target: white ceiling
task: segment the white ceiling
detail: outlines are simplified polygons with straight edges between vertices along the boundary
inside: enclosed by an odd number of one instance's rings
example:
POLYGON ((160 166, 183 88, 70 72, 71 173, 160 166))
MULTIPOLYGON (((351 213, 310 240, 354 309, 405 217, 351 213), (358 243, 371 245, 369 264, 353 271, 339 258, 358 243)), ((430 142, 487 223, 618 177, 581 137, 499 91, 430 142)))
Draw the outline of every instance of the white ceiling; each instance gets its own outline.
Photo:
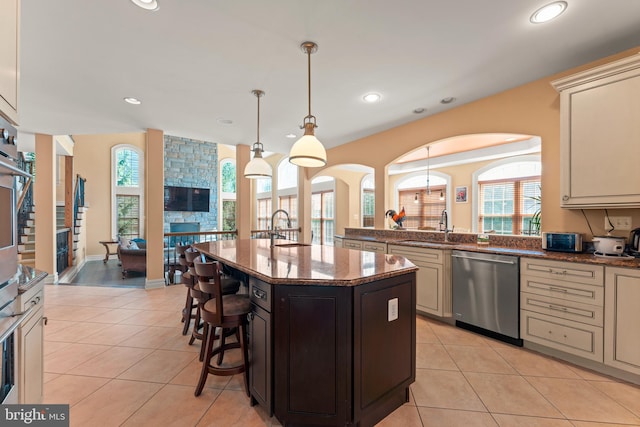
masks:
POLYGON ((640 45, 640 0, 570 0, 566 13, 548 24, 529 24, 530 13, 551 0, 234 0, 160 0, 160 10, 151 13, 133 5, 130 0, 24 0, 21 13, 21 85, 19 102, 21 131, 54 134, 83 134, 137 132, 150 128, 162 129, 167 134, 227 144, 252 144, 256 138, 256 100, 250 90, 261 89, 267 93, 261 101, 261 139, 267 151, 287 153, 294 140, 285 138, 286 133, 297 132, 307 112, 307 60, 299 45, 308 39, 319 44, 318 52, 312 55, 312 112, 318 119, 317 137, 329 148, 408 122, 640 45), (361 97, 370 90, 382 94, 381 103, 365 104, 361 97), (142 105, 134 106, 122 102, 127 95, 142 99, 142 105), (447 106, 439 103, 443 97, 456 97, 456 102, 447 106), (422 116, 411 113, 417 106, 428 109, 422 116), (218 119, 233 120, 232 126, 219 123, 218 119))

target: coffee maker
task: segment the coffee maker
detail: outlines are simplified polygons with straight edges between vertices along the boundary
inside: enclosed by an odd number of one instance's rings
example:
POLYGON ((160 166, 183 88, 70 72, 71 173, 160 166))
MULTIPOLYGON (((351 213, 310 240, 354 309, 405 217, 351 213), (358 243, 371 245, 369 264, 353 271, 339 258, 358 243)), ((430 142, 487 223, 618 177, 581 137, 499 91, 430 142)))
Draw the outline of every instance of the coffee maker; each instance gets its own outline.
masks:
POLYGON ((640 257, 640 228, 636 228, 630 232, 629 241, 629 254, 630 254, 636 257, 640 257))

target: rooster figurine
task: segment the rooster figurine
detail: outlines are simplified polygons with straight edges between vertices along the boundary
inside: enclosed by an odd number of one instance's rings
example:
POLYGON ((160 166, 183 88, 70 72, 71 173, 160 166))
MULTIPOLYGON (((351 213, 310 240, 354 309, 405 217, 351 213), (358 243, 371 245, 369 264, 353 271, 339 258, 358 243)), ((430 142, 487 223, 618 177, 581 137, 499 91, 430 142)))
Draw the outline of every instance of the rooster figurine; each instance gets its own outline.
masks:
POLYGON ((395 212, 397 211, 391 209, 387 211, 386 210, 385 217, 391 218, 395 223, 397 227, 398 228, 402 228, 402 224, 406 218, 406 215, 404 207, 403 207, 399 214, 395 212))

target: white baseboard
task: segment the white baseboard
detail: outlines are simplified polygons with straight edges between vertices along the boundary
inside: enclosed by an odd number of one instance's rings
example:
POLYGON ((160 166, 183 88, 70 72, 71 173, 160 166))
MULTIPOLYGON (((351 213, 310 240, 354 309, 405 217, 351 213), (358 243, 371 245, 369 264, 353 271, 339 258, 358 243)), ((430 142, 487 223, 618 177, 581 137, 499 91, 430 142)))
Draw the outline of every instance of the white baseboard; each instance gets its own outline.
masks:
POLYGON ((164 288, 165 286, 165 280, 163 279, 146 279, 145 285, 145 289, 151 289, 164 288))

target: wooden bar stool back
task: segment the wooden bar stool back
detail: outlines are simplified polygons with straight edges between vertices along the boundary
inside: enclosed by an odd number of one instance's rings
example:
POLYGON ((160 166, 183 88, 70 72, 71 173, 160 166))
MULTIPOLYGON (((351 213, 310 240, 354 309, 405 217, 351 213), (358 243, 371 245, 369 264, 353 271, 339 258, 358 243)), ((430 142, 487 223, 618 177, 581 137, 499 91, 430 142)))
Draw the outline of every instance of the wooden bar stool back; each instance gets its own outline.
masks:
POLYGON ((249 295, 231 294, 225 295, 223 291, 223 281, 220 264, 214 261, 210 262, 195 260, 194 265, 201 290, 214 296, 201 307, 201 317, 207 325, 206 342, 206 349, 200 379, 195 391, 196 397, 201 394, 209 374, 227 376, 244 373, 245 392, 249 395, 248 374, 248 352, 246 332, 247 317, 251 310, 249 295), (211 361, 213 356, 234 348, 240 348, 242 355, 242 363, 232 366, 223 366, 219 359, 217 365, 212 365, 211 361), (237 342, 225 342, 225 330, 237 330, 237 342), (214 349, 214 343, 216 339, 215 328, 220 328, 220 345, 214 349))
POLYGON ((178 260, 180 266, 181 276, 181 282, 187 289, 185 305, 182 311, 182 318, 181 320, 184 324, 182 335, 186 335, 188 331, 191 320, 195 318, 192 310, 198 306, 194 302, 190 290, 192 289, 196 282, 194 275, 189 272, 189 266, 193 264, 193 260, 201 254, 197 250, 190 247, 190 245, 183 245, 185 246, 177 245, 176 250, 179 255, 178 260), (188 251, 191 255, 191 262, 187 259, 186 254, 188 251))

